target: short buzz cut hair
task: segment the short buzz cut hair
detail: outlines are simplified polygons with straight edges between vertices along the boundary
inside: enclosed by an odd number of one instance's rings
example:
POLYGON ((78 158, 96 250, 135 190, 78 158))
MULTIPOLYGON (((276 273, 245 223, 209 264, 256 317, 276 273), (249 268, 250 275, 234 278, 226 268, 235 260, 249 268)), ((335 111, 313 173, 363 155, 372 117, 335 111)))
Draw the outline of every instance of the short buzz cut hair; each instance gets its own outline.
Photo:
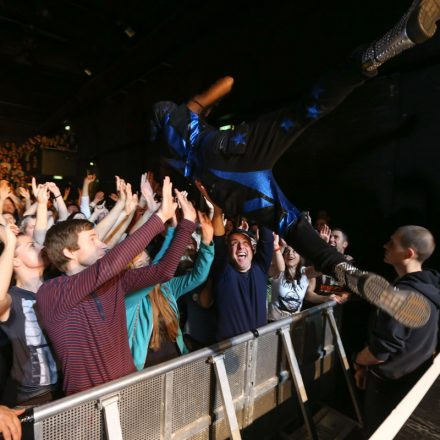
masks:
POLYGON ((435 249, 435 241, 433 236, 429 230, 423 227, 414 225, 408 225, 397 228, 396 233, 399 236, 401 245, 406 248, 412 248, 416 252, 418 261, 422 263, 431 256, 435 249))
POLYGON ((334 227, 333 229, 332 227, 332 232, 336 231, 340 231, 342 234, 344 241, 346 241, 348 243, 349 241, 347 233, 342 228, 338 227, 334 227))
POLYGON ((72 251, 78 250, 78 235, 80 232, 93 229, 94 225, 90 221, 82 219, 71 219, 53 225, 47 232, 44 244, 44 254, 53 265, 61 272, 65 272, 67 267, 69 260, 64 254, 64 249, 66 248, 72 251))

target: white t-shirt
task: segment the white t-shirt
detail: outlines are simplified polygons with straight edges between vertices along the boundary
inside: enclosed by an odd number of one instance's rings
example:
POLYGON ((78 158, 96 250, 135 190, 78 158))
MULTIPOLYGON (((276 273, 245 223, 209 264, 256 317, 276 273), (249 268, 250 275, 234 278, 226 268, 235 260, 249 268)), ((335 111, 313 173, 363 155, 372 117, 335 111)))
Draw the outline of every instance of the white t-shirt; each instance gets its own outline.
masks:
POLYGON ((278 277, 272 279, 272 297, 269 306, 268 316, 269 320, 278 320, 290 315, 301 310, 302 304, 305 296, 309 281, 305 273, 305 267, 303 266, 300 270, 300 278, 291 282, 286 279, 284 271, 279 274, 278 277))

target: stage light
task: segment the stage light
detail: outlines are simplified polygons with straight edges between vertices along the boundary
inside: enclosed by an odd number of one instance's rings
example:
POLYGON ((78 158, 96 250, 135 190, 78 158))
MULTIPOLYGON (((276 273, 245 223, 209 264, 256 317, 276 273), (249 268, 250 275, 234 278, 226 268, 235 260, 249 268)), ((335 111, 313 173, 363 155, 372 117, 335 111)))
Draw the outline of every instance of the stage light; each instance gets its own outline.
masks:
POLYGON ((88 68, 84 68, 84 72, 87 76, 91 76, 92 75, 92 71, 88 68))
POLYGON ((219 130, 223 130, 221 131, 233 129, 233 125, 226 125, 219 127, 219 130))
POLYGON ((71 129, 71 126, 67 124, 67 125, 64 126, 64 128, 67 132, 68 131, 71 129))
POLYGON ((54 175, 53 178, 55 180, 62 180, 63 178, 63 176, 59 175, 54 175))
POLYGON ((94 166, 94 162, 89 162, 90 166, 94 166))

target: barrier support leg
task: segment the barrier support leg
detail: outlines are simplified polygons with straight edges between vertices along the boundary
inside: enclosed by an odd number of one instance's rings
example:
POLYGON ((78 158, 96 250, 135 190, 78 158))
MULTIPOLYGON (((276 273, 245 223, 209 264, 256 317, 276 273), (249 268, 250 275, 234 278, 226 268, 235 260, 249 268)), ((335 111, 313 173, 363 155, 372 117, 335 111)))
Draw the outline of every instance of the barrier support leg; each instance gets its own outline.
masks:
POLYGON ((358 398, 355 388, 354 380, 352 375, 350 369, 346 354, 334 316, 333 309, 329 307, 324 312, 328 320, 336 345, 338 355, 344 375, 350 395, 354 409, 355 409, 357 419, 360 425, 363 426, 363 420, 358 398))
POLYGON ((306 428, 310 438, 313 440, 318 440, 318 437, 312 416, 311 416, 307 394, 305 388, 293 346, 290 334, 290 325, 279 330, 283 342, 283 346, 287 357, 291 373, 300 405, 306 428))
POLYGON ((104 414, 104 420, 106 435, 106 440, 123 440, 122 432, 121 428, 119 410, 118 406, 119 396, 118 394, 106 397, 100 399, 98 404, 99 408, 103 410, 104 414))
POLYGON ((232 440, 241 440, 241 436, 236 416, 235 409, 230 388, 224 363, 224 356, 222 353, 221 355, 211 356, 209 361, 213 364, 220 390, 226 419, 232 440))

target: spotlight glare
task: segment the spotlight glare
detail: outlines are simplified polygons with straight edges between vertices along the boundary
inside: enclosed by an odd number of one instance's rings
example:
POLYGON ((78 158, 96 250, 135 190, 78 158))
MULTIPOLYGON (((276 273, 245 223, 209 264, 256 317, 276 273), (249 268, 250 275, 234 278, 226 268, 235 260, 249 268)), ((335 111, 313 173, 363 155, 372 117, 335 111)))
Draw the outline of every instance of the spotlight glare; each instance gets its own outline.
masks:
POLYGON ((233 128, 233 126, 231 125, 223 125, 225 126, 221 126, 220 125, 219 130, 223 131, 225 130, 229 130, 233 128))
POLYGON ((86 68, 85 67, 84 72, 87 76, 91 76, 92 75, 92 71, 88 68, 86 68))
POLYGON ((63 178, 63 176, 59 175, 54 175, 53 178, 55 180, 62 180, 63 178))
POLYGON ((67 132, 68 131, 71 129, 70 125, 65 125, 64 128, 67 132))
POLYGON ((94 162, 89 162, 90 166, 94 166, 94 162))

